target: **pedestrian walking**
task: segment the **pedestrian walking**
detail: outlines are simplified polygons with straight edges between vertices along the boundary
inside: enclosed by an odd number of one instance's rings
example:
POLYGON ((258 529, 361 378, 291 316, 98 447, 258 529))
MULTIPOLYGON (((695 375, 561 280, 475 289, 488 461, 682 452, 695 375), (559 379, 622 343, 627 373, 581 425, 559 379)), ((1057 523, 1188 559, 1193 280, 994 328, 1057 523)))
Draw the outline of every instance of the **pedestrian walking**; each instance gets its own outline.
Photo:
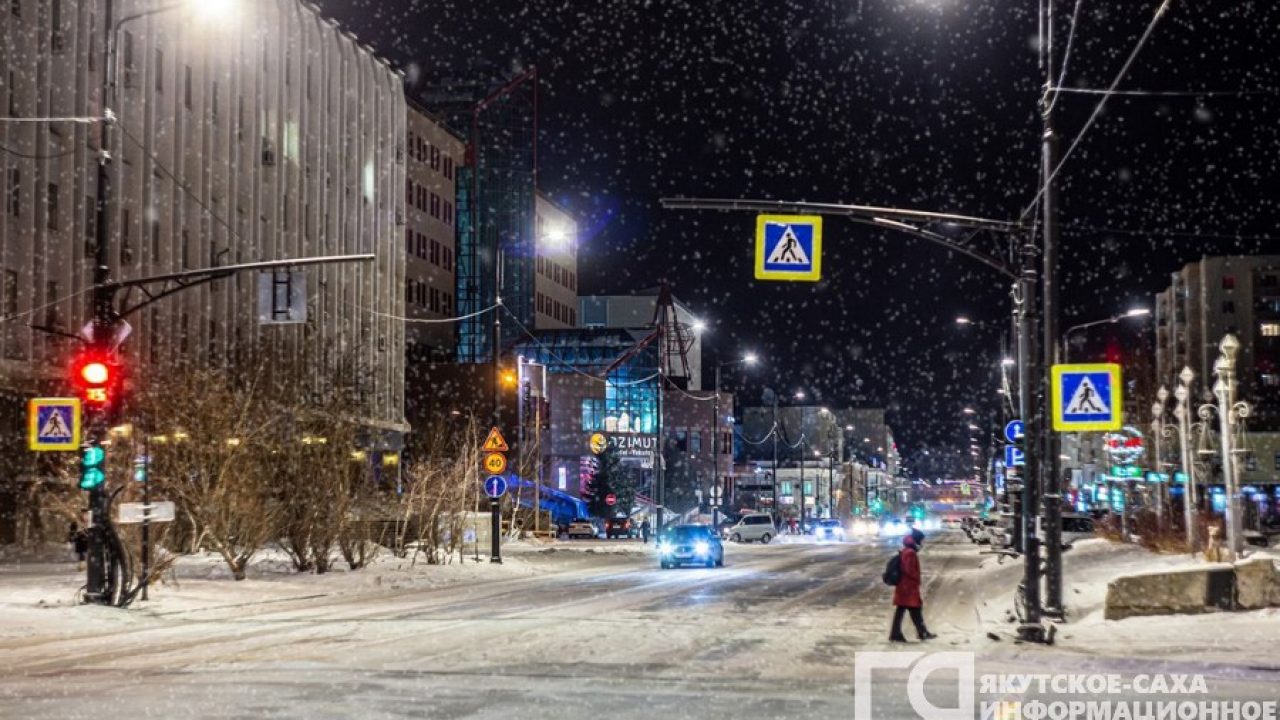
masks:
POLYGON ((918 546, 914 535, 909 535, 903 538, 903 547, 899 553, 899 577, 894 589, 893 602, 895 609, 890 637, 890 642, 908 642, 902 632, 902 622, 905 614, 909 613, 920 640, 924 641, 937 637, 927 630, 923 617, 921 590, 921 569, 917 551, 918 546))
POLYGON ((649 542, 651 527, 648 518, 645 518, 642 522, 640 528, 642 541, 645 545, 649 542))
POLYGON ((79 527, 77 523, 71 522, 69 528, 67 540, 76 556, 77 560, 77 568, 84 571, 87 556, 88 544, 87 533, 79 527))

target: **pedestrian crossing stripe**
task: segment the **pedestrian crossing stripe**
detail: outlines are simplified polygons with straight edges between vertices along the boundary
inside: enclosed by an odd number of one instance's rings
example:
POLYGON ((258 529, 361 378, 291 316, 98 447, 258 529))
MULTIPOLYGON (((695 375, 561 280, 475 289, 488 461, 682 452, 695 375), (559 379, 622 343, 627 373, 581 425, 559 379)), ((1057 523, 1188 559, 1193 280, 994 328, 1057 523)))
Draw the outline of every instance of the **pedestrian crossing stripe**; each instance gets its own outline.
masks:
POLYGON ((755 278, 762 280, 801 281, 819 281, 821 276, 822 216, 770 215, 758 215, 756 229, 755 278))
POLYGON ((79 398, 34 398, 28 402, 28 448, 34 451, 79 451, 81 437, 81 410, 79 398))
POLYGON ((1074 364, 1053 366, 1051 374, 1052 424, 1055 431, 1066 432, 1089 431, 1118 431, 1123 425, 1123 388, 1120 365, 1102 362, 1101 364, 1074 364))

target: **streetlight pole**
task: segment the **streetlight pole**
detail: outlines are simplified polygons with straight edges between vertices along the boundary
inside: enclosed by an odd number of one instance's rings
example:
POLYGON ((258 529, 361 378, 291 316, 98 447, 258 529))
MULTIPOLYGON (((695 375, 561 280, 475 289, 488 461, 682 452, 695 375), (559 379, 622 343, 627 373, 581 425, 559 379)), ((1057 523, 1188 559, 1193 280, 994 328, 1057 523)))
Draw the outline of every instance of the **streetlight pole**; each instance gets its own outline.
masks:
MULTIPOLYGON (((717 362, 715 366, 714 383, 712 453, 713 457, 713 469, 712 488, 720 487, 720 503, 727 495, 727 487, 723 487, 719 467, 720 451, 718 442, 719 438, 719 423, 721 414, 720 405, 720 396, 723 368, 741 365, 754 365, 758 358, 754 353, 746 353, 741 359, 723 363, 717 362)), ((719 504, 713 506, 713 528, 719 525, 719 504)), ((713 497, 717 494, 713 492, 713 497)))
POLYGON ((1162 385, 1157 392, 1157 401, 1152 404, 1154 451, 1153 463, 1155 474, 1155 500, 1157 516, 1157 527, 1162 531, 1165 523, 1164 508, 1164 482, 1162 474, 1163 460, 1163 447, 1162 440, 1166 433, 1167 428, 1164 419, 1165 404, 1170 392, 1162 385))
POLYGON ((1218 378, 1213 391, 1219 402, 1220 439, 1225 490, 1227 496, 1225 521, 1228 545, 1234 557, 1239 558, 1243 550, 1242 511, 1234 444, 1234 430, 1239 421, 1248 416, 1250 407, 1245 403, 1236 401, 1235 365, 1239 342, 1232 333, 1224 337, 1219 346, 1222 354, 1215 363, 1214 370, 1218 378))
POLYGON ((1177 403, 1174 414, 1178 422, 1178 428, 1181 462, 1185 479, 1183 495, 1185 531, 1188 552, 1194 554, 1196 550, 1196 483, 1195 470, 1190 445, 1190 411, 1191 383, 1194 378, 1194 372, 1185 365, 1179 376, 1179 384, 1174 393, 1177 403))

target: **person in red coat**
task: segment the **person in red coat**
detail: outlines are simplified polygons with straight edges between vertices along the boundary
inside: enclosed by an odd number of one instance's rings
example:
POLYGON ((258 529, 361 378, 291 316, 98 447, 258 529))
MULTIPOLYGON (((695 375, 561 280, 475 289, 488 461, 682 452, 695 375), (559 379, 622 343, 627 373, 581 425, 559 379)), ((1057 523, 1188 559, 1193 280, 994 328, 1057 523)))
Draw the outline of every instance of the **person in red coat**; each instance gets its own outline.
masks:
POLYGON ((903 538, 903 548, 900 552, 900 578, 894 589, 893 600, 895 610, 890 638, 891 642, 907 642, 901 628, 904 615, 909 612, 920 640, 928 640, 937 637, 927 630, 923 619, 921 589, 921 572, 917 549, 917 542, 913 536, 909 535, 903 538))

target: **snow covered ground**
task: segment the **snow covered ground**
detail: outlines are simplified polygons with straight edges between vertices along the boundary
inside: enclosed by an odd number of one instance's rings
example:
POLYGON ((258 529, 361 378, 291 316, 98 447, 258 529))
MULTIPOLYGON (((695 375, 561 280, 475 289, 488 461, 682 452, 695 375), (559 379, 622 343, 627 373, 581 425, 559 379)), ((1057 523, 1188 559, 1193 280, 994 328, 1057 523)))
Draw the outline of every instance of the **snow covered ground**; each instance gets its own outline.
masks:
MULTIPOLYGON (((849 712, 854 653, 866 650, 904 649, 888 645, 889 591, 879 576, 896 540, 819 544, 798 539, 790 543, 726 546, 726 568, 660 571, 650 547, 627 541, 520 542, 506 545, 503 565, 469 561, 443 566, 414 566, 388 555, 364 570, 315 576, 288 573, 280 556, 265 553, 246 582, 228 580, 214 557, 185 558, 177 565, 176 582, 156 588, 152 600, 125 611, 76 605, 72 600, 82 579, 72 564, 46 557, 0 566, 0 718, 97 718, 104 701, 117 713, 156 717, 648 717, 752 716, 779 717, 849 712)), ((998 561, 953 533, 940 533, 924 546, 926 615, 939 640, 907 649, 972 650, 984 667, 1021 668, 1194 666, 1245 684, 1242 693, 1273 685, 1276 652, 1263 644, 1276 628, 1274 612, 1108 621, 1100 617, 1106 581, 1120 572, 1181 565, 1191 560, 1091 540, 1066 554, 1071 615, 1053 647, 1016 645, 1006 616, 1022 565, 998 561)))

